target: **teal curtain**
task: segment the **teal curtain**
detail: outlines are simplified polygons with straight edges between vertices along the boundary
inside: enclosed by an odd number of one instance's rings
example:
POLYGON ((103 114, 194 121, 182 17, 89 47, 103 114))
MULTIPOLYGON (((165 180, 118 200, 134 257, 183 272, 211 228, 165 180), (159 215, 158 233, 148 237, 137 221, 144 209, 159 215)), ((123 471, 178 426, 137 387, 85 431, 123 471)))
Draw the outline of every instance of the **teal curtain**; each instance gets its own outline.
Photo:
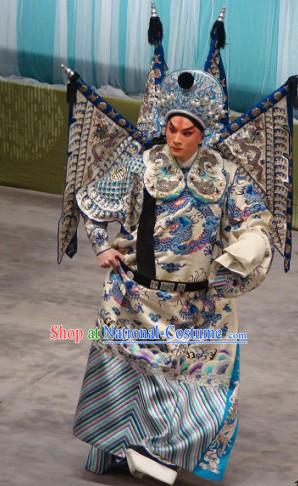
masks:
POLYGON ((241 111, 255 104, 277 88, 277 57, 279 22, 279 1, 273 0, 232 0, 227 2, 228 8, 227 12, 226 27, 228 35, 228 45, 226 49, 229 53, 224 59, 228 78, 231 106, 236 110, 241 111))
POLYGON ((34 78, 46 82, 52 82, 53 61, 55 62, 53 56, 56 8, 56 2, 52 0, 18 0, 17 7, 17 16, 16 20, 17 28, 17 45, 18 65, 19 71, 22 76, 34 78))
MULTIPOLYGON (((153 48, 147 44, 147 27, 150 15, 150 0, 1 0, 0 35, 0 75, 7 76, 11 74, 20 75, 51 83, 63 83, 63 77, 59 66, 61 62, 75 69, 91 84, 98 87, 107 84, 120 88, 129 94, 142 93, 153 48)), ((270 93, 287 79, 288 75, 298 71, 296 56, 298 45, 298 13, 297 0, 155 0, 164 28, 164 51, 170 70, 193 67, 202 69, 208 52, 210 30, 222 7, 226 6, 226 21, 227 45, 222 52, 227 75, 231 106, 238 111, 244 111, 270 93)))

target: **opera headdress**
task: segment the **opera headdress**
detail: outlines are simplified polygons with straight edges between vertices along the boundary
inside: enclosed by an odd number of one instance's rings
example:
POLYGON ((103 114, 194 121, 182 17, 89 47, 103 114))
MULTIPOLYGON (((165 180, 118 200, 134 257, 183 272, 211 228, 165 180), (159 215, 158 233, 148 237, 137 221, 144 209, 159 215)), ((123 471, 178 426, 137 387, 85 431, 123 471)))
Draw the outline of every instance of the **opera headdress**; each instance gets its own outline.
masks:
POLYGON ((216 79, 210 74, 200 70, 179 70, 171 73, 163 79, 159 98, 157 101, 157 107, 156 114, 160 128, 160 132, 164 133, 166 123, 169 117, 175 114, 185 115, 193 119, 199 127, 203 129, 205 135, 204 139, 207 144, 215 143, 219 137, 218 133, 222 127, 221 120, 226 114, 224 107, 224 95, 222 87, 216 79))

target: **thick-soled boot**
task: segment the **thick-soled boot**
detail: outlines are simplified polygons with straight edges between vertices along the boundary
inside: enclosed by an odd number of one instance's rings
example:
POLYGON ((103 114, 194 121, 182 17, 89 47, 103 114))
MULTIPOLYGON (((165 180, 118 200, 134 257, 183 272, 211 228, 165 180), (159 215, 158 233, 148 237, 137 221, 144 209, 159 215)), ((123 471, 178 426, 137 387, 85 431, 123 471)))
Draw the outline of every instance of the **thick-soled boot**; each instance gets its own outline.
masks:
POLYGON ((150 476, 169 485, 173 485, 176 479, 177 475, 176 466, 171 464, 164 463, 153 456, 142 446, 130 446, 126 451, 126 456, 129 468, 131 474, 136 477, 141 478, 146 475, 150 476))
POLYGON ((125 457, 122 458, 91 446, 89 452, 88 456, 85 462, 85 468, 86 470, 94 473, 101 474, 120 472, 125 472, 129 471, 128 463, 125 457))

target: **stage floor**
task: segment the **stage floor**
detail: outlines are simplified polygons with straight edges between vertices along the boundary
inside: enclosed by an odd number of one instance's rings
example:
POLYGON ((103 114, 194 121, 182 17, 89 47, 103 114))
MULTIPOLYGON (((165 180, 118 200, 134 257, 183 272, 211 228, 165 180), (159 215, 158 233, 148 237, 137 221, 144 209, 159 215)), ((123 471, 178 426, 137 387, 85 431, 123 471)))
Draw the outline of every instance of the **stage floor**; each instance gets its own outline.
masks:
MULTIPOLYGON (((59 267, 56 262, 56 230, 60 212, 61 196, 0 186, 1 218, 1 333, 0 347, 1 381, 1 403, 0 486, 79 486, 96 484, 107 485, 161 485, 150 479, 140 481, 124 474, 98 476, 84 471, 83 464, 89 446, 72 437, 72 421, 85 368, 89 345, 86 339, 79 344, 68 341, 50 341, 50 325, 61 324, 67 328, 93 328, 97 313, 98 299, 105 271, 96 266, 96 260, 86 236, 84 228, 80 228, 78 253, 71 261, 67 256, 59 267)), ((298 327, 298 233, 294 231, 292 269, 288 275, 284 274, 282 258, 276 254, 272 269, 265 283, 258 289, 238 300, 240 330, 248 332, 248 342, 241 349, 240 430, 222 486, 293 486, 298 478, 298 385, 297 371, 298 327)), ((186 473, 180 473, 175 485, 184 486, 214 484, 186 473)))

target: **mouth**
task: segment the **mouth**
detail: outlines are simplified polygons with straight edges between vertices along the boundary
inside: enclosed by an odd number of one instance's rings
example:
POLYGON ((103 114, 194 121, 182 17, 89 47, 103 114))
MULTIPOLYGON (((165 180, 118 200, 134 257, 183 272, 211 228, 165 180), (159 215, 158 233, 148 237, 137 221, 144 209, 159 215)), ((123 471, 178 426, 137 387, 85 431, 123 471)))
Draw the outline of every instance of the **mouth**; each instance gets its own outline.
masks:
POLYGON ((171 147, 171 150, 176 151, 181 151, 182 149, 183 148, 175 147, 171 147))

